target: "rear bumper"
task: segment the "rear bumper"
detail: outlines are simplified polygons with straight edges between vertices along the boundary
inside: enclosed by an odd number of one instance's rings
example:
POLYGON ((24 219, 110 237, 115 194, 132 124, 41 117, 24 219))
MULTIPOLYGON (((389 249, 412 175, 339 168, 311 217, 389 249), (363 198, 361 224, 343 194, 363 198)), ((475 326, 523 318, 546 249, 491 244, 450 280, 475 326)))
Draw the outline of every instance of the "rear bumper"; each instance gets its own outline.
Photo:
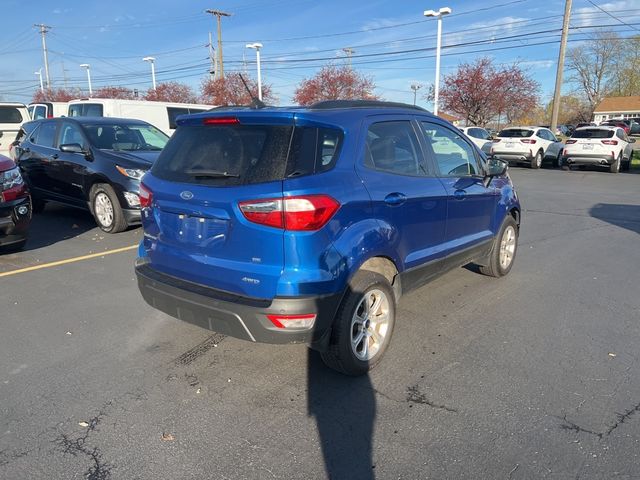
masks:
POLYGON ((523 153, 511 153, 495 152, 494 150, 492 157, 501 160, 511 163, 532 163, 533 158, 529 152, 523 153))
POLYGON ((169 315, 186 322, 233 337, 255 342, 276 344, 295 343, 305 343, 313 348, 321 350, 326 346, 335 314, 342 298, 342 294, 285 298, 277 297, 272 300, 267 300, 244 297, 186 281, 157 271, 143 260, 138 259, 135 268, 139 289, 146 302, 153 307, 169 315), (303 330, 276 328, 266 316, 270 314, 317 314, 313 327, 303 330))
POLYGON ((27 232, 32 213, 30 199, 29 197, 27 197, 0 204, 0 246, 15 244, 24 241, 27 237, 27 232), (20 213, 25 207, 26 213, 20 213))
POLYGON ((562 163, 568 165, 595 165, 608 166, 612 164, 616 159, 609 155, 599 154, 577 154, 575 155, 571 154, 562 157, 562 163))

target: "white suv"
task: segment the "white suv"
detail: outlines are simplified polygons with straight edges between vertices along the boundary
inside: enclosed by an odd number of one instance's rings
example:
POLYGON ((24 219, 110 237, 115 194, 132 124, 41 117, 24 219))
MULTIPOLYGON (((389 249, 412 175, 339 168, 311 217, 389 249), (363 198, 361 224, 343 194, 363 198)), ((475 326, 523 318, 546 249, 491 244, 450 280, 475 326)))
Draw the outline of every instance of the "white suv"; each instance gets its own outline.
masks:
POLYGON ((26 105, 19 103, 12 103, 0 102, 0 155, 9 156, 11 145, 14 141, 19 130, 23 123, 29 121, 30 117, 26 105))
POLYGON ((483 128, 475 126, 461 128, 462 132, 466 134, 469 139, 483 152, 489 156, 491 148, 492 143, 490 134, 483 128))
POLYGON ((555 168, 560 165, 563 144, 549 129, 541 127, 528 127, 512 127, 504 129, 493 139, 493 143, 491 149, 491 156, 512 163, 528 163, 532 168, 537 169, 541 167, 544 160, 551 159, 555 168))
POLYGON ((571 138, 567 139, 562 158, 562 163, 567 166, 576 165, 592 165, 608 167, 611 173, 618 173, 621 169, 629 170, 633 155, 632 143, 636 140, 627 136, 622 128, 610 126, 601 126, 599 127, 585 127, 576 129, 571 138))

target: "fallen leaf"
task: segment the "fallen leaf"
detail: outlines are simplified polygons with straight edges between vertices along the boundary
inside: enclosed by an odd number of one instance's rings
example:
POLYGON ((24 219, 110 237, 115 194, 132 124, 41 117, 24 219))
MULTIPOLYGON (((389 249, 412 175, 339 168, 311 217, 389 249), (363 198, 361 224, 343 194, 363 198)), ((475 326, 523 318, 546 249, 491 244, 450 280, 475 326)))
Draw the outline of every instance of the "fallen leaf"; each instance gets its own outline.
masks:
POLYGON ((613 353, 611 353, 611 352, 607 354, 611 357, 612 357, 612 358, 617 356, 617 354, 613 353))
POLYGON ((170 433, 166 433, 166 432, 162 434, 162 440, 165 441, 174 441, 175 439, 175 437, 170 433))
POLYGON ((67 331, 66 334, 67 335, 72 335, 72 332, 71 331, 67 331))
POLYGON ((201 388, 198 388, 196 391, 197 394, 200 394, 201 392, 201 388))
POLYGON ((78 423, 78 425, 84 427, 88 427, 89 425, 90 424, 84 421, 82 421, 78 423))

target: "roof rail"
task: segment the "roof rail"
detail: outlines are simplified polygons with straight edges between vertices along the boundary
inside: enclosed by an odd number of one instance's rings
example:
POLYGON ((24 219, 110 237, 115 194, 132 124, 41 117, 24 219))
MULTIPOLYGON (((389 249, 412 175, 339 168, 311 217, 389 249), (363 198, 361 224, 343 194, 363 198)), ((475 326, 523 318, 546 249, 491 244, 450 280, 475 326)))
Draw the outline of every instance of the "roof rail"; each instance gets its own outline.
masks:
POLYGON ((371 100, 329 100, 327 101, 322 101, 312 104, 307 108, 315 110, 335 109, 352 108, 403 108, 422 111, 428 111, 423 108, 418 106, 398 102, 394 102, 371 100))

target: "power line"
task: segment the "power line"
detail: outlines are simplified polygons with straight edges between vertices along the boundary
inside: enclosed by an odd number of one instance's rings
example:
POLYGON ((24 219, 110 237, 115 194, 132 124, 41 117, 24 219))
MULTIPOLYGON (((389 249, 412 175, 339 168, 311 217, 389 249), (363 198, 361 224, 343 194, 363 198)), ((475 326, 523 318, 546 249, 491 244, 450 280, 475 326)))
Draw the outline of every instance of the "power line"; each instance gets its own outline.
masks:
POLYGON ((640 29, 636 28, 610 13, 599 6, 592 1, 591 0, 587 0, 589 3, 599 10, 606 14, 610 17, 616 20, 625 25, 630 27, 635 30, 640 32, 640 29))

